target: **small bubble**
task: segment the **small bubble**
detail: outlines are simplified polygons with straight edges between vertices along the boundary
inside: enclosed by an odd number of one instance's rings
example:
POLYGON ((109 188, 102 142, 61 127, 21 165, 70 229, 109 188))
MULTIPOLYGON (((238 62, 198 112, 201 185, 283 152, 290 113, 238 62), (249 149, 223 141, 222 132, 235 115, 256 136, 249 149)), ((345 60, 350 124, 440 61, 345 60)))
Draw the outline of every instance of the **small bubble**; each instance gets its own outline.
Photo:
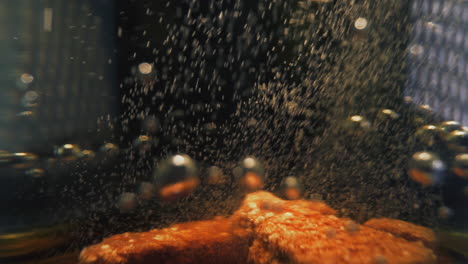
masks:
POLYGON ((345 126, 350 129, 360 129, 358 128, 367 129, 371 127, 371 126, 370 122, 362 116, 358 115, 354 115, 350 117, 347 119, 345 126))
POLYGON ((444 122, 443 122, 438 125, 438 129, 443 136, 445 136, 450 133, 458 130, 462 132, 463 128, 461 124, 459 122, 455 121, 446 121, 444 122))
POLYGON ((142 151, 146 151, 150 150, 152 145, 152 138, 146 135, 140 135, 133 141, 133 145, 138 148, 142 151))
POLYGON ((12 162, 12 161, 14 157, 15 156, 11 153, 6 151, 0 150, 0 164, 7 164, 11 162, 12 162))
POLYGON ((365 29, 368 25, 368 23, 367 19, 360 17, 355 21, 354 25, 356 29, 361 30, 365 29))
POLYGON ((155 189, 154 185, 148 182, 143 182, 140 184, 139 191, 139 197, 143 200, 148 200, 152 199, 155 195, 155 189))
POLYGON ((31 169, 26 172, 26 174, 34 178, 38 178, 42 177, 45 173, 44 169, 38 168, 33 168, 35 169, 31 169))
POLYGON ((410 49, 410 53, 413 55, 418 55, 424 52, 424 48, 420 45, 418 44, 414 44, 416 45, 412 45, 410 49))
POLYGON ((418 129, 415 134, 416 139, 421 143, 427 146, 433 146, 438 140, 438 127, 437 127, 433 125, 427 125, 418 129))
POLYGON ((56 147, 55 154, 56 156, 62 159, 67 160, 72 160, 77 158, 80 157, 81 153, 81 151, 79 147, 73 144, 65 144, 61 146, 57 148, 56 147))
POLYGON ((453 214, 452 210, 449 208, 445 206, 442 206, 438 208, 437 213, 438 217, 442 219, 449 219, 453 214))
POLYGON ((157 165, 153 175, 154 181, 157 186, 159 197, 165 201, 174 201, 189 195, 195 190, 199 183, 197 166, 193 160, 188 156, 184 154, 179 154, 168 158, 157 165))
POLYGON ((409 174, 412 179, 417 182, 424 186, 427 186, 441 183, 443 177, 445 172, 445 165, 443 161, 439 157, 437 154, 430 152, 422 151, 424 152, 418 152, 413 155, 411 160, 409 164, 409 174))
POLYGON ((297 178, 295 177, 290 176, 283 180, 283 181, 280 188, 281 190, 282 196, 290 200, 296 200, 301 198, 302 194, 302 187, 297 178))
POLYGON ((235 168, 233 172, 234 176, 238 179, 240 186, 248 191, 255 191, 263 188, 264 182, 264 170, 262 165, 256 158, 252 157, 246 157, 241 161, 240 166, 235 168))
POLYGON ((82 150, 80 154, 80 158, 90 160, 94 159, 96 155, 94 151, 85 149, 86 150, 82 150))
POLYGON ((133 210, 137 207, 138 201, 137 202, 137 197, 134 193, 126 192, 127 193, 122 193, 119 198, 117 206, 122 213, 129 212, 133 210))
POLYGON ((446 141, 447 145, 451 150, 461 152, 468 152, 468 132, 459 130, 457 130, 452 132, 446 136, 446 141))
POLYGON ((112 157, 116 156, 119 152, 119 150, 118 146, 112 143, 105 143, 100 149, 101 152, 108 156, 112 157))
POLYGON ((144 63, 140 63, 138 66, 138 69, 140 73, 146 75, 151 73, 153 69, 153 68, 152 64, 145 62, 144 63))
POLYGON ((34 80, 34 76, 28 73, 23 73, 20 77, 21 82, 25 84, 29 84, 33 82, 34 80))
POLYGON ((468 180, 468 153, 463 153, 455 156, 451 169, 454 174, 461 178, 467 178, 468 180))
POLYGON ((37 105, 37 101, 39 97, 39 94, 35 91, 27 91, 24 95, 22 99, 22 104, 26 107, 33 107, 37 105))

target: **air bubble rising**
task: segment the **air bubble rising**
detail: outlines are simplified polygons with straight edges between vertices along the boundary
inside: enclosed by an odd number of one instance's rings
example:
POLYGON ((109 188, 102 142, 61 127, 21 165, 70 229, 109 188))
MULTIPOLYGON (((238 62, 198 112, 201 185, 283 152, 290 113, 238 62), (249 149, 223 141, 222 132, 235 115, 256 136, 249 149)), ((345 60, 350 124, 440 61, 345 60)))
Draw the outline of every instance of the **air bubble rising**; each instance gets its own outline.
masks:
POLYGON ((422 151, 424 152, 418 152, 413 155, 411 160, 409 164, 409 169, 408 173, 413 180, 424 186, 429 186, 439 184, 442 182, 445 175, 446 169, 445 163, 441 160, 437 154, 430 152, 422 151))
POLYGON ((180 154, 169 157, 156 165, 153 175, 154 182, 157 187, 158 196, 165 201, 174 201, 190 195, 195 190, 199 183, 198 170, 195 162, 187 155, 183 154, 180 154))

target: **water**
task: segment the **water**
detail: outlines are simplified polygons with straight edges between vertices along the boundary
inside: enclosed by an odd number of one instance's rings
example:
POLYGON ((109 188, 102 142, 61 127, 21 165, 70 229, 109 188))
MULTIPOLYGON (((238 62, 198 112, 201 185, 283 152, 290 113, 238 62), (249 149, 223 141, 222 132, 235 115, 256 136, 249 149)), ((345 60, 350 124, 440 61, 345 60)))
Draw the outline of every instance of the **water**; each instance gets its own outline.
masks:
MULTIPOLYGON (((239 0, 207 1, 140 1, 120 0, 115 5, 118 77, 103 83, 102 94, 98 95, 72 85, 78 81, 91 86, 102 73, 104 80, 112 79, 107 73, 115 60, 105 57, 97 70, 82 66, 88 77, 60 79, 71 92, 60 104, 73 99, 73 92, 84 102, 93 101, 93 106, 65 107, 55 109, 58 114, 84 113, 83 132, 69 133, 76 125, 64 117, 51 128, 44 129, 47 147, 28 149, 10 149, 0 152, 0 164, 18 169, 24 182, 35 181, 33 185, 15 189, 0 196, 5 200, 21 200, 11 220, 33 215, 35 228, 60 223, 70 224, 73 243, 58 248, 56 253, 75 252, 112 234, 164 227, 176 223, 230 214, 237 208, 246 192, 263 189, 289 199, 321 199, 339 212, 340 216, 352 218, 345 228, 358 233, 360 224, 371 218, 387 217, 404 220, 435 229, 448 237, 466 232, 466 137, 467 133, 462 113, 466 110, 464 99, 444 110, 446 82, 425 80, 431 89, 416 90, 427 65, 422 63, 432 57, 429 40, 421 41, 414 6, 426 4, 419 1, 404 2, 363 0, 315 1, 243 1, 239 0), (118 107, 107 107, 109 101, 118 101, 118 107), (32 207, 45 207, 44 213, 32 207)), ((39 87, 25 88, 41 82, 41 76, 31 69, 23 69, 17 79, 23 84, 22 107, 40 115, 49 112, 40 107, 54 104, 39 87)), ((73 32, 82 25, 84 31, 100 26, 106 10, 85 2, 82 9, 96 18, 63 30, 73 32)), ((447 68, 439 65, 429 69, 434 73, 459 75, 459 67, 447 68)), ((48 32, 56 32, 54 19, 60 19, 60 13, 48 11, 48 32)), ((86 45, 71 36, 61 46, 86 45)), ((463 255, 467 252, 447 243, 447 248, 463 255)), ((457 44, 457 50, 465 54, 464 48, 457 44)), ((30 128, 28 135, 34 139, 35 133, 30 128)), ((59 88, 48 93, 69 91, 59 88)), ((94 54, 90 43, 89 58, 94 54)), ((7 220, 0 222, 1 226, 7 226, 7 220)), ((0 4, 0 12, 8 7, 0 4)), ((33 225, 25 220, 24 227, 33 225)))

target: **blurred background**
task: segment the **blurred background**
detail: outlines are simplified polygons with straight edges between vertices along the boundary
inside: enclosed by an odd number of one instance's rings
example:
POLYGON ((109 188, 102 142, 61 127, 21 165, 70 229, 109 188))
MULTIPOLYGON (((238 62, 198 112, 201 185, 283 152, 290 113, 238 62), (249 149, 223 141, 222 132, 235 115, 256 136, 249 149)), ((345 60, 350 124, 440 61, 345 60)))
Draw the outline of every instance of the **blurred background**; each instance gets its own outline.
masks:
POLYGON ((373 217, 392 217, 431 227, 439 231, 448 251, 456 257, 468 256, 466 234, 468 184, 468 97, 468 42, 465 31, 468 20, 468 2, 455 0, 403 1, 341 0, 253 1, 233 0, 171 1, 149 0, 5 0, 0 2, 0 53, 3 57, 0 70, 0 263, 74 263, 81 248, 112 234, 166 226, 176 222, 207 218, 232 212, 242 199, 236 187, 236 169, 243 158, 250 156, 258 159, 267 190, 280 194, 282 181, 289 176, 297 178, 305 199, 322 199, 345 216, 361 222, 373 217), (167 156, 185 153, 195 161, 200 186, 177 201, 169 203, 155 197, 156 190, 175 175, 166 172, 167 156), (413 177, 414 172, 422 172, 423 177, 413 177))

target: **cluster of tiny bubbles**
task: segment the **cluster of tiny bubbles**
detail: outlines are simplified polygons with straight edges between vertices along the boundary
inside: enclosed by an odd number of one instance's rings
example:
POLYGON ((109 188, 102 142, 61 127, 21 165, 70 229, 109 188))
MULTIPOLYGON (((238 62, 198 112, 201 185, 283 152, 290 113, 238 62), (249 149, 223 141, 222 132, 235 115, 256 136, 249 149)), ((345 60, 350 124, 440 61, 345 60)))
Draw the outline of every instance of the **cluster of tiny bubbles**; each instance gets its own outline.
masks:
POLYGON ((424 186, 428 186, 440 184, 446 171, 446 166, 445 164, 436 153, 424 151, 413 154, 409 164, 409 169, 408 173, 413 180, 419 183, 424 186))
POLYGON ((280 187, 280 196, 286 198, 284 199, 292 200, 296 200, 301 198, 303 194, 303 186, 297 178, 293 176, 289 176, 284 179, 280 187))
MULTIPOLYGON (((122 122, 123 130, 128 131, 142 123, 142 134, 157 137, 163 142, 153 154, 159 158, 174 153, 190 153, 191 157, 203 164, 213 161, 220 168, 236 168, 232 171, 236 180, 247 180, 247 187, 255 189, 264 184, 264 174, 269 175, 266 188, 280 184, 285 175, 297 175, 305 190, 322 195, 335 208, 347 206, 352 215, 365 204, 368 212, 364 217, 397 213, 425 222, 432 222, 432 217, 425 217, 434 197, 406 183, 401 171, 407 160, 404 132, 393 136, 397 144, 382 149, 381 134, 371 132, 374 121, 363 105, 370 105, 382 111, 377 118, 382 129, 392 123, 402 111, 391 104, 393 99, 377 95, 383 88, 401 86, 402 76, 395 74, 405 59, 398 54, 405 41, 400 36, 402 26, 401 15, 407 7, 399 1, 258 1, 210 1, 205 7, 195 0, 186 0, 176 13, 151 11, 147 21, 156 21, 162 30, 167 30, 167 37, 162 39, 151 38, 151 34, 132 35, 140 41, 149 44, 147 51, 156 57, 154 62, 135 51, 133 75, 121 84, 124 92, 122 122), (262 158, 263 163, 268 164, 261 173, 236 162, 247 154, 262 158), (416 212, 408 202, 423 198, 421 209, 416 212), (380 195, 389 186, 396 186, 388 197, 380 195), (163 42, 163 47, 153 46, 153 42, 163 42), (349 133, 357 135, 355 140, 349 140, 349 133), (393 207, 381 206, 391 200, 393 207), (153 120, 155 125, 146 125, 147 120, 153 120), (357 197, 349 203, 351 194, 357 197)), ((143 164, 135 169, 135 159, 128 163, 121 165, 128 181, 132 183, 137 177, 143 177, 152 165, 143 164)), ((219 169, 211 169, 207 182, 219 182, 219 169)), ((156 195, 160 196, 161 185, 155 181, 156 195)), ((126 155, 132 157, 139 151, 131 149, 126 155)), ((135 134, 127 141, 132 144, 135 134)), ((427 124, 427 119, 421 119, 421 123, 427 124)), ((408 125, 402 121, 401 127, 408 125)))
POLYGON ((178 155, 171 156, 164 160, 158 163, 155 167, 153 175, 153 180, 156 187, 157 196, 162 200, 169 202, 178 200, 192 194, 197 187, 199 183, 198 169, 195 161, 187 155, 183 154, 176 154, 178 155))
POLYGON ((239 187, 248 192, 255 191, 264 188, 265 175, 264 168, 262 164, 254 157, 250 156, 243 159, 238 166, 233 169, 233 175, 237 180, 239 187))

